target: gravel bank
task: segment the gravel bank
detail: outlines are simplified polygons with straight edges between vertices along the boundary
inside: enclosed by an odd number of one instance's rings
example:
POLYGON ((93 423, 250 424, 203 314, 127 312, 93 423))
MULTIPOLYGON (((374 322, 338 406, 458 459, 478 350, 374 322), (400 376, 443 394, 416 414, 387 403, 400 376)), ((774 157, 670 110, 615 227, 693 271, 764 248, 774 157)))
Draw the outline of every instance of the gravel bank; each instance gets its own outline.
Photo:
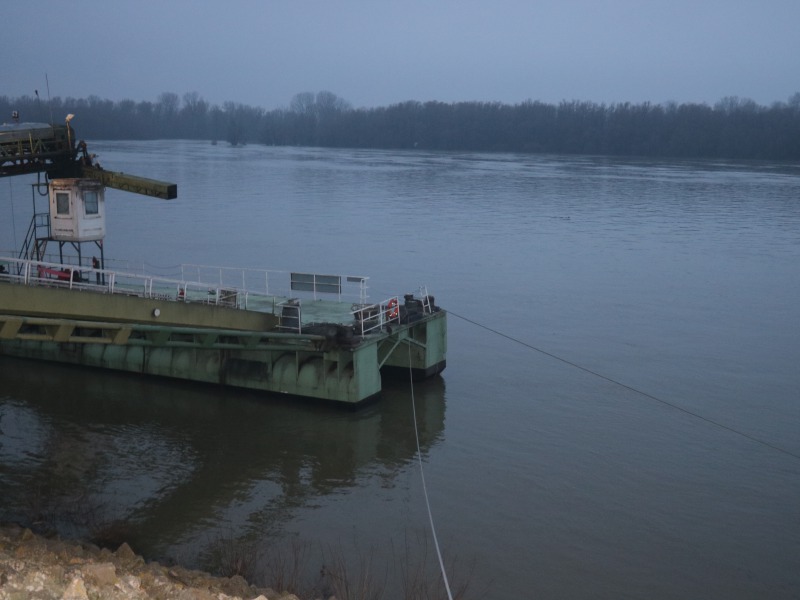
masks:
POLYGON ((155 562, 146 563, 142 557, 136 555, 127 544, 123 544, 114 552, 91 545, 41 537, 24 528, 14 525, 0 525, 0 600, 97 600, 101 599, 138 600, 143 599, 166 600, 299 600, 294 594, 278 593, 268 588, 255 588, 238 576, 227 578, 214 577, 206 573, 175 566, 163 566, 155 562))

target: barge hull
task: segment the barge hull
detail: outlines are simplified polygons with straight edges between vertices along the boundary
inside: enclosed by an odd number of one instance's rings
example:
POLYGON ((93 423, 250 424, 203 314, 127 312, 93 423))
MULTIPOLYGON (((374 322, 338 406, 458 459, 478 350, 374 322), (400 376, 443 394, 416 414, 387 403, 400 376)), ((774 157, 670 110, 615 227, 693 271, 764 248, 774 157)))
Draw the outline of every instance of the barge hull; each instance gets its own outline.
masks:
POLYGON ((382 390, 382 373, 408 377, 409 371, 415 379, 440 373, 446 363, 446 312, 440 310, 405 324, 397 324, 385 331, 339 343, 336 338, 322 335, 283 333, 273 328, 273 316, 216 306, 181 304, 163 300, 113 296, 49 288, 2 284, 0 288, 0 354, 200 382, 332 401, 352 405, 376 398, 382 390))
POLYGON ((0 354, 30 359, 56 362, 206 383, 224 385, 260 391, 327 400, 349 404, 356 404, 372 399, 381 393, 381 379, 375 362, 375 353, 366 348, 351 353, 317 356, 312 353, 262 350, 254 352, 226 350, 171 347, 152 347, 128 345, 84 344, 29 341, 0 342, 0 354))

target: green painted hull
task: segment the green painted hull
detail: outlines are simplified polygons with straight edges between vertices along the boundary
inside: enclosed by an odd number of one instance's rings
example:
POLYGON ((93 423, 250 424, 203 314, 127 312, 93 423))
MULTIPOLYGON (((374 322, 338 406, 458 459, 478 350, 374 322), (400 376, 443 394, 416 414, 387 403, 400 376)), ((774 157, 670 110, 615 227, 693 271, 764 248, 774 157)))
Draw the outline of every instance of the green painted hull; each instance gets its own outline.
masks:
POLYGON ((0 288, 0 354, 201 382, 332 401, 354 405, 374 398, 382 392, 382 370, 422 377, 440 373, 446 363, 446 312, 441 310, 366 336, 342 339, 332 335, 282 333, 277 330, 273 315, 209 305, 187 304, 134 297, 121 297, 49 288, 2 284, 0 288))

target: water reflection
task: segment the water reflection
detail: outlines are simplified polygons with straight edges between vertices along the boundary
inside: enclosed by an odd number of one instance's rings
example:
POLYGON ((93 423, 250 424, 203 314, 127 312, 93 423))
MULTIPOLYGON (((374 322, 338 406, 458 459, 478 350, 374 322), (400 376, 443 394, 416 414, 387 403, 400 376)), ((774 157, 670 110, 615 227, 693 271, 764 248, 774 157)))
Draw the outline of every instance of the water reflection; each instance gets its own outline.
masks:
MULTIPOLYGON (((408 291, 425 282, 443 307, 717 421, 797 453, 800 277, 800 166, 720 161, 659 161, 527 155, 401 152, 217 146, 199 142, 92 143, 105 166, 179 183, 180 199, 166 203, 108 190, 108 255, 165 267, 182 262, 369 275, 372 298, 408 291)), ((425 421, 426 476, 443 549, 476 560, 476 578, 492 582, 492 597, 653 597, 795 598, 798 584, 798 477, 795 465, 736 436, 593 379, 454 318, 450 322, 446 444, 444 438, 445 391, 441 380, 415 390, 425 421)), ((0 378, 0 518, 37 501, 37 478, 47 487, 47 474, 72 468, 58 492, 102 507, 108 518, 136 519, 154 554, 190 551, 220 531, 240 537, 275 531, 329 544, 354 535, 378 548, 427 520, 413 457, 407 389, 395 388, 381 403, 357 415, 269 401, 253 395, 104 375, 62 376, 69 371, 0 360, 0 376, 15 380, 11 392, 0 378), (70 457, 46 465, 47 456, 70 457)), ((10 250, 29 224, 30 187, 11 177, 9 193, 16 220, 0 220, 0 238, 10 250)))
MULTIPOLYGON (((292 516, 293 510, 314 505, 323 496, 345 492, 366 475, 392 480, 414 458, 416 450, 409 391, 404 384, 389 384, 383 401, 356 412, 228 389, 2 358, 0 364, 3 393, 0 400, 0 480, 5 490, 1 518, 51 527, 63 535, 88 535, 87 529, 100 521, 123 520, 134 525, 140 552, 157 554, 182 543, 190 545, 218 530, 237 536, 278 531, 292 516), (100 512, 91 519, 79 518, 81 512, 100 512)), ((436 378, 415 386, 421 448, 426 452, 444 435, 444 380, 436 378)))

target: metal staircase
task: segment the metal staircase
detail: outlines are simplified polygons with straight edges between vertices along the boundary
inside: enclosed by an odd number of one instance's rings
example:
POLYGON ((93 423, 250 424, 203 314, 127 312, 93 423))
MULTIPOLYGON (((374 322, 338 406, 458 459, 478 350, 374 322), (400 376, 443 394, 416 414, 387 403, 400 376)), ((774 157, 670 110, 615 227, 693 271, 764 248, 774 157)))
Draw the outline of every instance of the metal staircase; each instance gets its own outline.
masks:
POLYGON ((40 261, 44 259, 47 243, 51 239, 50 222, 50 217, 49 213, 35 213, 32 219, 24 241, 19 253, 18 258, 23 259, 40 261))

